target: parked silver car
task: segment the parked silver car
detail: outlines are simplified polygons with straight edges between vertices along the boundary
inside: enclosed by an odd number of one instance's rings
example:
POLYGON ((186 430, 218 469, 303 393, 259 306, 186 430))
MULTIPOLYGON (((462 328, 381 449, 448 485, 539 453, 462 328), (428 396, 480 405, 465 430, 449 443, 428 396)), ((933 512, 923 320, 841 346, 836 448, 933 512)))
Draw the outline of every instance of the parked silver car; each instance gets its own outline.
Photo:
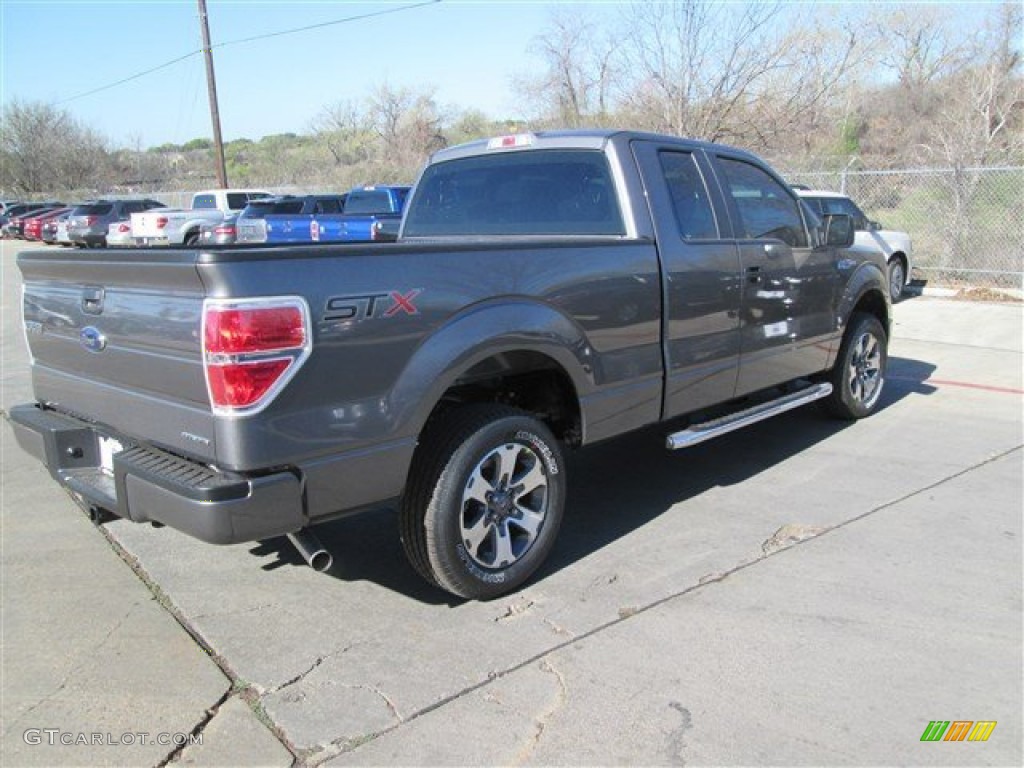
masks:
POLYGON ((889 271, 889 290, 892 301, 896 301, 901 295, 906 285, 910 282, 913 265, 912 256, 912 242, 908 233, 884 229, 879 223, 869 220, 860 208, 846 195, 830 191, 801 189, 797 188, 797 194, 818 214, 845 214, 852 217, 856 231, 855 244, 876 249, 885 254, 889 271))
POLYGON ((165 207, 163 203, 150 199, 100 199, 77 206, 69 218, 68 232, 72 242, 79 247, 105 247, 107 243, 107 236, 109 225, 114 222, 127 221, 132 213, 142 212, 154 208, 165 207))
POLYGON ((237 221, 241 212, 236 212, 218 222, 208 222, 200 225, 199 246, 224 245, 237 243, 237 221))

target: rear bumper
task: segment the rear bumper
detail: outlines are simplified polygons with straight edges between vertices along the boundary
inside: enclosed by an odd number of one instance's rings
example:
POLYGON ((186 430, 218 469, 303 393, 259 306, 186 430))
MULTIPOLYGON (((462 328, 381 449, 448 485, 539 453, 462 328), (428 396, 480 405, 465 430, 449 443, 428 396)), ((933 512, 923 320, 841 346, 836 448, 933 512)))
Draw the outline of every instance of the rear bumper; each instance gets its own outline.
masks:
POLYGON ((106 233, 99 234, 88 232, 77 232, 69 235, 69 239, 75 244, 90 247, 103 247, 106 243, 106 233))
POLYGON ((113 456, 111 469, 101 468, 100 433, 89 423, 32 405, 12 407, 9 417, 19 446, 45 464, 53 478, 91 504, 137 522, 159 522, 212 544, 230 544, 258 540, 297 531, 305 526, 300 479, 288 471, 255 476, 220 471, 156 449, 128 444, 113 456))

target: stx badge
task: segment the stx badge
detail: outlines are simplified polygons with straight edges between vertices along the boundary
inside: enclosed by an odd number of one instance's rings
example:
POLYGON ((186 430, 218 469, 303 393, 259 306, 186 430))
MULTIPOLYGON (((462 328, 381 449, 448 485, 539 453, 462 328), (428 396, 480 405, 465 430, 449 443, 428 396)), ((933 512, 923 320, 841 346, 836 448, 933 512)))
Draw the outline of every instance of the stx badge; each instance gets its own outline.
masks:
POLYGON ((422 293, 422 289, 414 289, 403 293, 396 290, 378 293, 332 297, 327 301, 325 314, 323 320, 329 322, 351 320, 358 322, 378 318, 390 318, 402 313, 413 316, 418 315, 419 311, 414 302, 417 297, 422 293))

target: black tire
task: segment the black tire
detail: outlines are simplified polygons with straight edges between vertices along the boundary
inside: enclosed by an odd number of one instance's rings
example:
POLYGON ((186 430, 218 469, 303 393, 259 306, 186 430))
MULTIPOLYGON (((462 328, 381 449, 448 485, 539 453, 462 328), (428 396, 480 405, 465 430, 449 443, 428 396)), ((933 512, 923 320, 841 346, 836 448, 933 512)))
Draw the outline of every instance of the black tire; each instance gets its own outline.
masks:
POLYGON ((554 543, 562 519, 566 486, 565 468, 559 443, 543 423, 520 410, 500 405, 481 404, 462 407, 441 416, 427 430, 415 455, 408 488, 399 507, 402 543, 412 565, 424 578, 457 596, 472 599, 490 599, 512 591, 526 581, 545 560, 554 543), (523 481, 536 484, 527 490, 523 481))
POLYGON ((185 236, 184 245, 187 247, 197 247, 199 240, 199 232, 192 232, 185 236))
POLYGON ((891 260, 888 266, 888 279, 890 298, 892 302, 898 301, 902 295, 906 281, 906 267, 902 259, 898 256, 891 260))
POLYGON ((887 360, 887 337, 884 327, 874 315, 856 312, 851 318, 842 342, 837 360, 829 376, 834 390, 823 402, 827 410, 835 417, 847 420, 863 419, 877 409, 884 383, 887 360))

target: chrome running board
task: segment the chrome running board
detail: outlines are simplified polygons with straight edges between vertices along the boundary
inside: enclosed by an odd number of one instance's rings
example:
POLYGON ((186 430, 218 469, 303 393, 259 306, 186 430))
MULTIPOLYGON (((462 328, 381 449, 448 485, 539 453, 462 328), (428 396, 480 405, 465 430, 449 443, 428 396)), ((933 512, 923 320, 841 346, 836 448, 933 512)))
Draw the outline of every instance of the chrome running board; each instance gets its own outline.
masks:
POLYGON ((829 396, 833 390, 831 383, 820 383, 762 404, 713 420, 692 426, 684 430, 668 435, 666 439, 666 447, 671 451, 695 445, 786 412, 829 396))

